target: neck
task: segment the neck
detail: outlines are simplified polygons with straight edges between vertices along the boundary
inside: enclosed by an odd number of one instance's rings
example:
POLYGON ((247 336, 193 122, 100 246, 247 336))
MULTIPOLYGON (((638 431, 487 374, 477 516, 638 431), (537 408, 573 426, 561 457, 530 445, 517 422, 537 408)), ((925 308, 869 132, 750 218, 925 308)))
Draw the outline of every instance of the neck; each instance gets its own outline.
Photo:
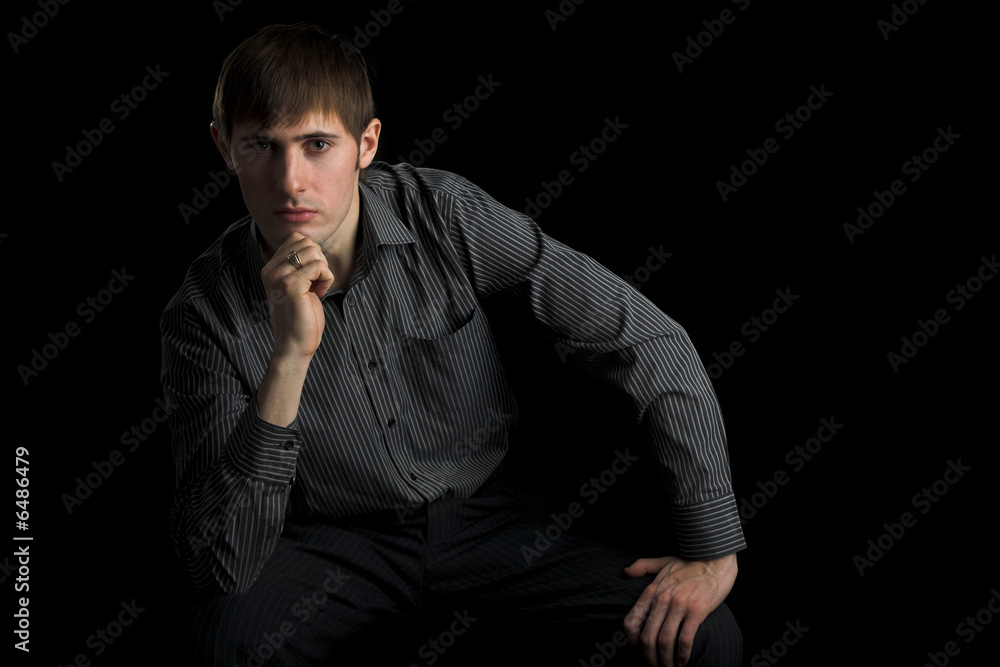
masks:
POLYGON ((356 186, 352 204, 342 224, 338 227, 337 232, 324 243, 322 248, 334 277, 334 282, 330 289, 347 289, 350 283, 356 263, 361 240, 360 227, 360 206, 358 190, 356 186))

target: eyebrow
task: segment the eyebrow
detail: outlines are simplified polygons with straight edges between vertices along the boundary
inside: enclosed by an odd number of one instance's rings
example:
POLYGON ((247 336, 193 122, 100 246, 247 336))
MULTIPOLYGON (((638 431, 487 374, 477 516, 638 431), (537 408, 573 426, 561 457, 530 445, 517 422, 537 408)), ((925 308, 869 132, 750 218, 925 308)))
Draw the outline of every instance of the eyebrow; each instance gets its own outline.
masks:
MULTIPOLYGON (((334 140, 342 138, 339 134, 332 132, 318 131, 308 133, 299 135, 292 138, 295 142, 318 138, 325 139, 332 139, 334 140)), ((264 133, 253 133, 243 136, 240 140, 241 143, 256 140, 266 140, 273 141, 274 137, 264 133)))

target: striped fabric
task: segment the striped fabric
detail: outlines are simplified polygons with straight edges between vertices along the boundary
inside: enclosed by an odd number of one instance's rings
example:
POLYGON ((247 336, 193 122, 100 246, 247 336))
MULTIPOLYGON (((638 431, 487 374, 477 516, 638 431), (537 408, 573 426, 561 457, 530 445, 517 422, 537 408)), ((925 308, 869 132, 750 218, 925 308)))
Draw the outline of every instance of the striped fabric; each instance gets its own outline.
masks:
POLYGON ((404 512, 440 498, 471 496, 506 456, 508 432, 518 418, 479 299, 505 290, 524 298, 535 315, 592 375, 627 392, 669 479, 669 500, 681 557, 702 559, 732 553, 745 547, 731 481, 722 419, 711 384, 684 330, 633 288, 592 259, 543 234, 533 219, 503 206, 463 177, 441 171, 375 162, 362 183, 361 253, 348 290, 331 290, 323 298, 326 323, 322 342, 309 367, 296 420, 286 429, 262 421, 256 412, 255 392, 266 370, 274 338, 260 272, 265 263, 256 226, 249 216, 233 224, 193 265, 161 318, 164 392, 171 414, 171 443, 178 483, 169 521, 181 562, 197 589, 225 593, 247 590, 276 544, 287 517, 302 521, 338 520, 384 511, 404 512))

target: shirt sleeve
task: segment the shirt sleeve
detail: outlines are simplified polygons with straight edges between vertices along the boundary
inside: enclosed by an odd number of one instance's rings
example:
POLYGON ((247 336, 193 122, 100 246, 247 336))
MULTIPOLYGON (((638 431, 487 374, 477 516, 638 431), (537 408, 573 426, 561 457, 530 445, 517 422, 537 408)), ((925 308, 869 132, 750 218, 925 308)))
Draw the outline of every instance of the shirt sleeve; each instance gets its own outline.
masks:
POLYGON ((448 186, 448 234, 477 293, 482 297, 507 289, 525 297, 535 318, 553 334, 557 344, 588 372, 631 396, 635 420, 648 438, 666 479, 673 527, 680 558, 711 559, 746 548, 731 480, 727 444, 720 408, 711 383, 686 332, 637 290, 586 255, 544 234, 532 219, 501 204, 461 176, 448 186))
POLYGON ((196 590, 213 594, 225 594, 245 591, 250 587, 277 543, 283 524, 301 441, 295 422, 286 428, 271 424, 258 417, 254 388, 237 378, 220 335, 214 335, 193 310, 182 305, 166 311, 161 319, 163 365, 161 378, 169 414, 171 448, 176 470, 176 484, 169 519, 172 538, 183 570, 196 590))

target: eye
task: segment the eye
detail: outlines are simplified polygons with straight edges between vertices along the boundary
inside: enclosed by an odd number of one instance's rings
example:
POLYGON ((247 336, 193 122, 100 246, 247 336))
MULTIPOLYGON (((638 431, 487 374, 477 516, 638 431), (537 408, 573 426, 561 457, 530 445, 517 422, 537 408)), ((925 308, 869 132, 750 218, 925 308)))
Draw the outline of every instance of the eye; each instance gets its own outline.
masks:
POLYGON ((330 143, 325 140, 319 139, 313 139, 310 143, 312 149, 319 151, 323 151, 330 147, 330 143))
POLYGON ((248 143, 250 150, 257 152, 264 152, 270 149, 270 143, 265 140, 254 140, 248 143))

